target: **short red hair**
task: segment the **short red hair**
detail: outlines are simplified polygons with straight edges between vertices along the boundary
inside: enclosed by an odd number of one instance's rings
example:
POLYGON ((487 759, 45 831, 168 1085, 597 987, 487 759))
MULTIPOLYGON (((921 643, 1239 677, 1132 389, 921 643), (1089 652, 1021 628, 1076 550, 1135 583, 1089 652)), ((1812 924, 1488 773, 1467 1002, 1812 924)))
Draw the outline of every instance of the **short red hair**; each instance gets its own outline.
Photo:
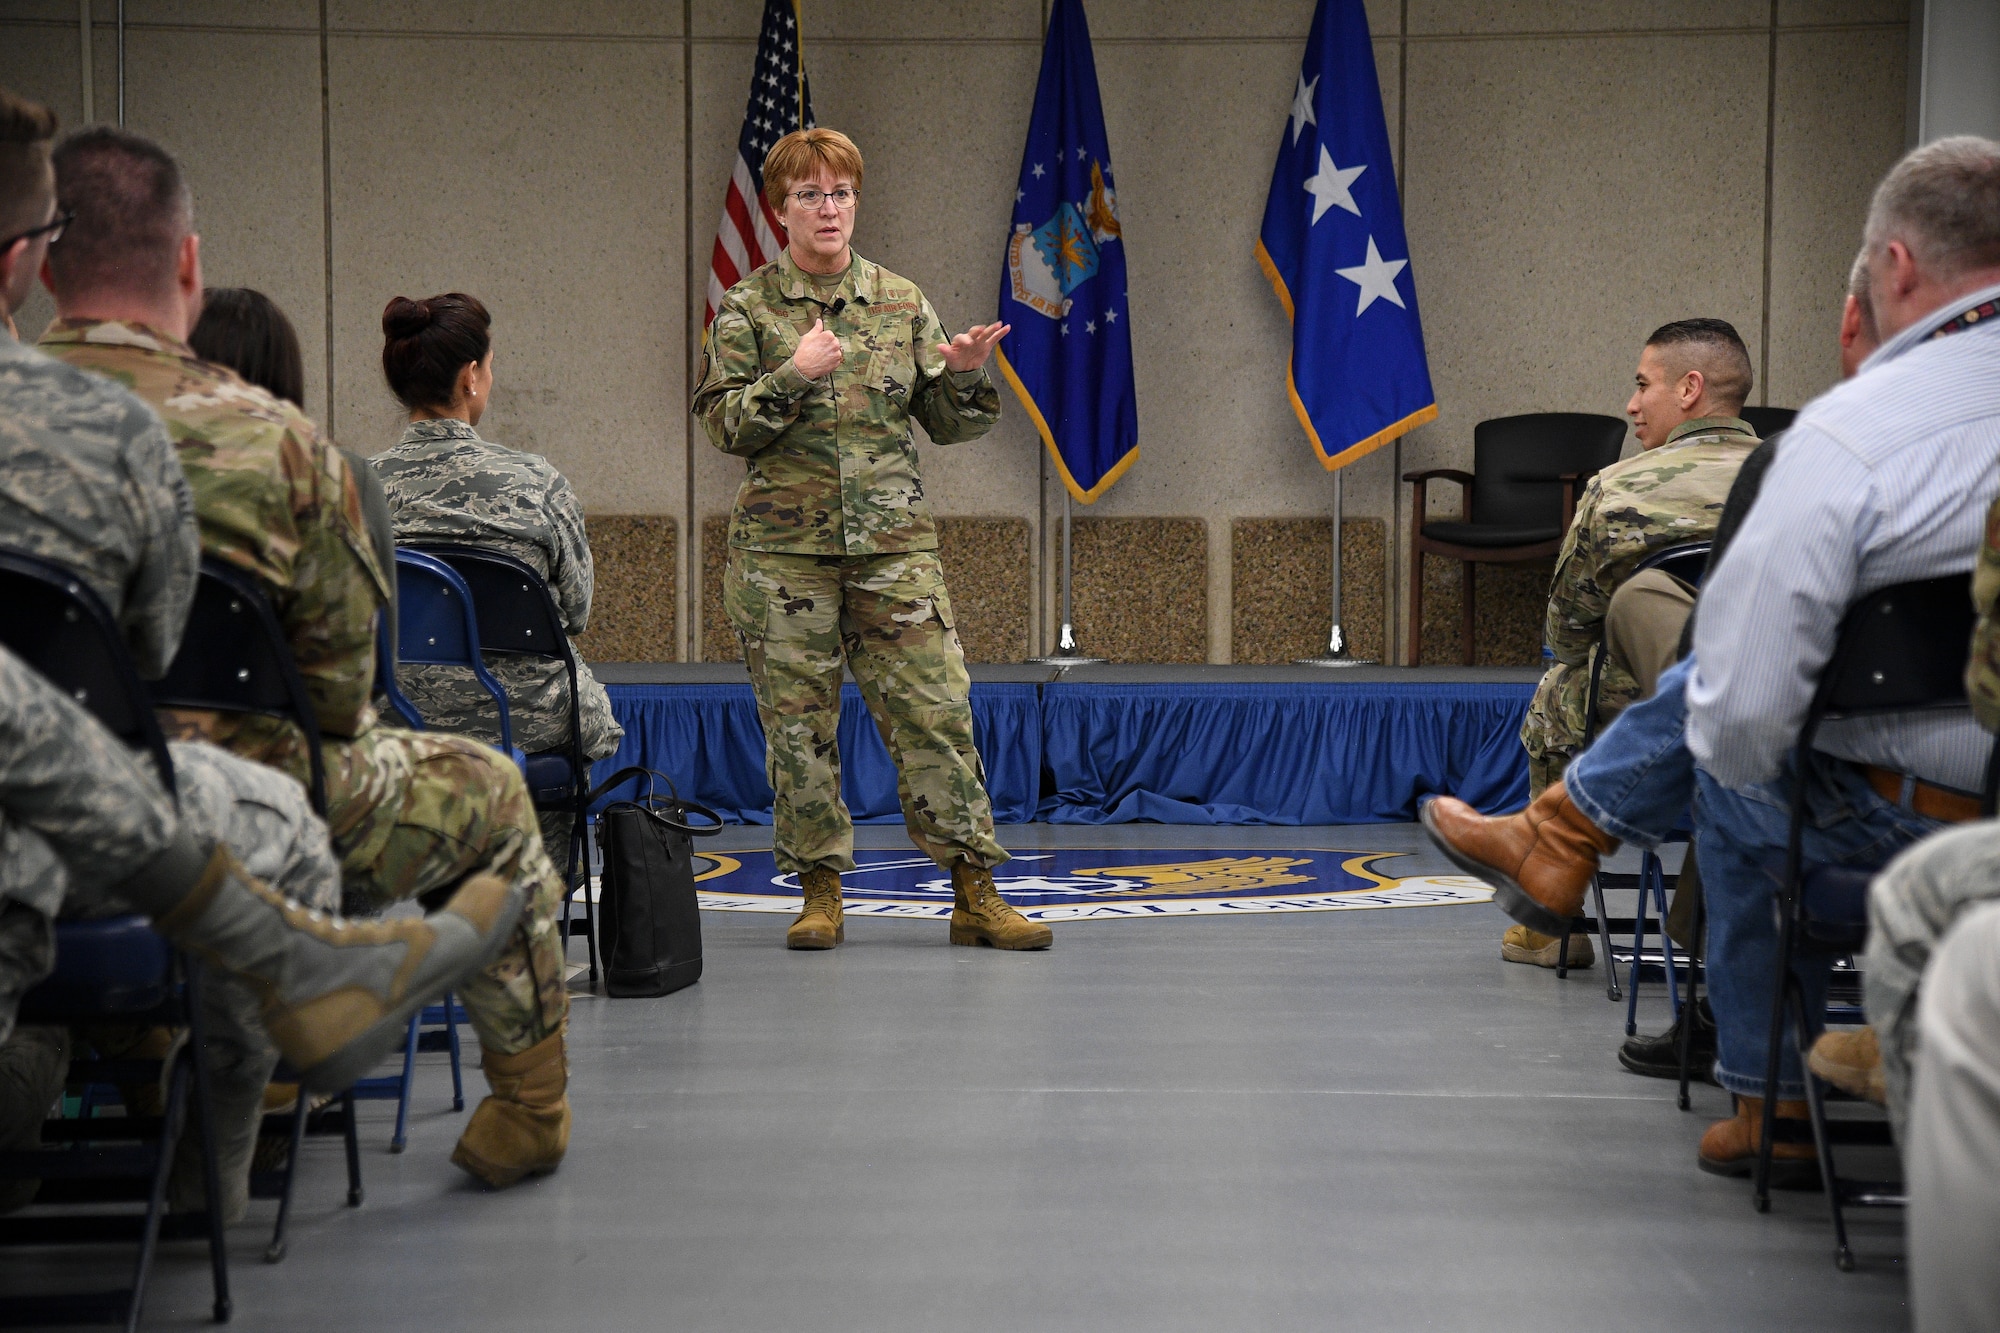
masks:
POLYGON ((846 178, 858 190, 862 183, 863 161, 860 151, 848 137, 837 130, 815 128, 787 133, 770 148, 763 164, 766 201, 775 212, 781 210, 783 200, 799 182, 817 178, 823 169, 837 179, 846 178))

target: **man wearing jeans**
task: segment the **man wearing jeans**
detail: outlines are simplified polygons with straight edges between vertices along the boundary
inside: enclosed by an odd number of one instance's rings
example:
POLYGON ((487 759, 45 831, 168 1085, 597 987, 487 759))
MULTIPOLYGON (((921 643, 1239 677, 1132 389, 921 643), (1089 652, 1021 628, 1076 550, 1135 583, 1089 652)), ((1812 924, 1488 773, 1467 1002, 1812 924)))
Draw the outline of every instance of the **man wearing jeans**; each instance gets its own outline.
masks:
MULTIPOLYGON (((1496 885, 1496 901, 1524 924, 1546 931, 1576 912, 1597 861, 1625 839, 1655 846, 1692 801, 1709 916, 1708 969, 1718 1032, 1717 1081, 1737 1095, 1737 1115, 1710 1128, 1701 1145, 1701 1166, 1722 1174, 1746 1174, 1756 1152, 1778 934, 1770 905, 1782 864, 1792 784, 1807 783, 1806 857, 1873 868, 1939 825, 1975 812, 1987 740, 1964 710, 1829 723, 1804 774, 1791 771, 1789 755, 1848 604, 1882 587, 1969 570, 1980 543, 1985 512, 2000 478, 2000 143, 1961 136, 1911 152, 1877 188, 1866 230, 1873 311, 1886 341, 1857 378, 1814 401, 1791 427, 1760 501, 1704 587, 1691 658, 1668 671, 1653 699, 1633 706, 1524 813, 1490 821, 1446 798, 1426 806, 1423 821, 1454 861, 1496 885)), ((1777 1090, 1779 1114, 1804 1116, 1799 1056, 1786 1044, 1777 1090)), ((1782 1178, 1815 1176, 1810 1147, 1778 1144, 1782 1178)), ((1807 963, 1799 968, 1810 1015, 1824 1005, 1827 968, 1807 963)))

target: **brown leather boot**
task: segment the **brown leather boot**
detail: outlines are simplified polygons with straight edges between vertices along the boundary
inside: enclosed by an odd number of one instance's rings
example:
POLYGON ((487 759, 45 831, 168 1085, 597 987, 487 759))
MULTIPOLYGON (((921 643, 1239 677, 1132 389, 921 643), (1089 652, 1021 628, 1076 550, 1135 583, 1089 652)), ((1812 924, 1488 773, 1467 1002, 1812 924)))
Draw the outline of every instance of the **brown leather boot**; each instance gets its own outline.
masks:
POLYGON ((567 1070, 564 1031, 560 1030, 525 1051, 510 1056, 482 1051, 482 1067, 492 1092, 475 1110, 450 1160, 491 1187, 504 1188, 531 1174, 544 1175, 555 1171, 565 1155, 570 1131, 570 1110, 566 1097, 567 1070))
POLYGON ((844 917, 839 873, 831 867, 817 866, 801 874, 801 885, 804 896, 803 910, 787 930, 786 948, 797 950, 829 950, 844 940, 844 917))
POLYGON ((1618 849, 1620 842, 1595 827, 1570 801, 1563 783, 1557 780, 1523 811, 1503 817, 1484 817, 1466 803, 1450 797, 1437 797, 1422 805, 1419 818, 1435 844, 1456 866, 1495 888, 1495 903, 1516 921, 1544 935, 1561 936, 1566 922, 1575 916, 1602 857, 1618 849))
MULTIPOLYGON (((1736 1099, 1736 1113, 1729 1119, 1713 1123, 1704 1134, 1698 1149, 1698 1166, 1705 1172, 1739 1178, 1753 1174, 1758 1154, 1764 1099, 1738 1095, 1736 1099)), ((1813 1189, 1820 1184, 1815 1146, 1810 1142, 1774 1142, 1770 1184, 1780 1189, 1813 1189)), ((1776 1109, 1777 1120, 1805 1122, 1809 1112, 1804 1100, 1778 1102, 1776 1109)))
POLYGON ((952 867, 955 901, 950 923, 949 939, 952 945, 985 945, 1004 950, 1037 950, 1049 948, 1052 943, 1052 931, 1045 925, 1027 921, 998 894, 989 870, 961 860, 952 867))

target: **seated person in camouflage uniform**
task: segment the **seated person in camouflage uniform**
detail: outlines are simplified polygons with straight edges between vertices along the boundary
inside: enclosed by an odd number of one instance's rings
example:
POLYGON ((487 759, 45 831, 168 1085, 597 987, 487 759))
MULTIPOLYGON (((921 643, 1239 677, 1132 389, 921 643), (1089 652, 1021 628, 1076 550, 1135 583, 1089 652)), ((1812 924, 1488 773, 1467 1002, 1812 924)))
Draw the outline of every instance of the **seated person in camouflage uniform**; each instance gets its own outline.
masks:
MULTIPOLYGON (((0 526, 0 545, 58 562, 77 573, 119 619, 136 668, 148 678, 164 674, 182 634, 194 590, 199 547, 193 498, 167 433, 151 410, 123 390, 0 337, 0 526)), ((180 818, 200 837, 227 844, 249 872, 301 906, 336 911, 340 902, 339 872, 325 829, 299 784, 271 769, 199 741, 172 741, 180 818)), ((249 986, 224 976, 205 988, 211 1089, 227 1217, 247 1208, 247 1174, 265 1083, 279 1056, 259 1022, 259 999, 249 986)), ((55 212, 54 177, 47 158, 55 120, 42 109, 0 92, 0 119, 15 169, 0 180, 0 209, 40 222, 55 212)), ((0 1053, 0 1083, 36 1088, 62 1077, 66 1044, 52 1044, 47 1029, 22 1034, 0 1053), (45 1072, 38 1079, 16 1063, 22 1057, 45 1072)), ((23 300, 48 240, 15 248, 25 259, 0 260, 0 311, 23 300)), ((177 1206, 197 1202, 201 1185, 198 1155, 179 1153, 170 1198, 177 1206)), ((121 1052, 164 1051, 172 1032, 92 1032, 99 1047, 116 1037, 121 1052)), ((53 1095, 21 1094, 29 1124, 37 1121, 53 1095)))
MULTIPOLYGON (((525 913, 500 957, 459 989, 480 1039, 491 1094, 471 1117, 452 1161, 494 1187, 556 1168, 566 1148, 569 1123, 563 1034, 568 1010, 564 954, 556 923, 563 885, 544 853, 525 784, 509 758, 466 738, 383 728, 370 705, 376 616, 387 595, 387 579, 363 530, 359 495, 343 457, 296 407, 193 355, 181 340, 192 327, 202 288, 190 197, 173 158, 142 137, 101 126, 71 137, 53 154, 62 206, 79 217, 47 266, 59 316, 40 345, 58 358, 126 385, 164 417, 194 494, 203 550, 253 573, 272 598, 325 736, 331 838, 342 865, 345 901, 371 911, 410 898, 431 903, 471 876, 494 875, 528 900, 525 913)), ((304 738, 289 722, 257 716, 177 712, 166 719, 181 736, 207 739, 305 780, 304 738)))
POLYGON ((955 901, 949 940, 1012 949, 1048 948, 1051 931, 1016 914, 993 887, 991 870, 1009 858, 996 840, 969 708, 969 683, 911 437, 913 420, 940 446, 979 438, 998 421, 1001 400, 983 365, 1007 326, 978 326, 952 338, 916 285, 854 254, 850 247, 863 173, 862 157, 847 136, 822 128, 786 134, 763 162, 765 200, 789 235, 787 250, 728 290, 709 328, 692 408, 715 447, 745 460, 748 470, 731 517, 723 602, 744 650, 767 741, 767 770, 774 792, 775 858, 782 872, 799 874, 805 903, 786 938, 789 948, 832 949, 844 935, 839 874, 853 869, 851 824, 840 794, 837 739, 843 664, 851 669, 895 763, 907 833, 953 878, 955 901))
MULTIPOLYGON (((1659 672, 1672 661, 1694 592, 1665 573, 1648 571, 1645 602, 1624 601, 1640 614, 1620 617, 1619 632, 1607 642, 1608 612, 1644 557, 1669 546, 1712 539, 1733 479, 1758 440, 1752 427, 1735 416, 1751 392, 1754 371, 1737 330, 1723 320, 1699 318, 1673 322, 1654 331, 1643 348, 1627 410, 1644 453, 1604 468, 1587 484, 1556 562, 1544 635, 1555 657, 1536 690, 1520 733, 1530 761, 1531 794, 1539 795, 1583 746, 1590 729, 1586 714, 1593 655, 1606 654, 1599 682, 1597 725, 1604 726, 1633 700, 1649 695, 1659 672)), ((1503 935, 1502 956, 1507 961, 1554 967, 1561 941, 1515 924, 1503 935)), ((1595 959, 1589 937, 1580 932, 1571 938, 1569 966, 1586 966, 1595 959)))
MULTIPOLYGON (((200 314, 187 342, 198 357, 233 369, 240 377, 303 410, 305 377, 301 346, 292 322, 271 298, 252 288, 206 288, 200 314)), ((360 453, 342 447, 359 492, 366 530, 380 568, 393 573, 395 540, 386 497, 379 480, 360 453)), ((393 644, 396 632, 396 586, 392 576, 385 608, 388 637, 393 644)))
MULTIPOLYGON (((581 506, 565 477, 544 458, 487 441, 475 429, 492 398, 493 364, 489 313, 475 297, 452 292, 417 302, 398 296, 383 311, 383 367, 390 389, 411 413, 398 444, 371 460, 385 490, 398 543, 450 542, 491 548, 521 560, 541 573, 572 637, 587 630, 595 573, 581 506)), ((570 741, 570 702, 566 669, 556 661, 494 653, 485 662, 507 695, 513 743, 529 753, 558 749, 570 741)), ((417 664, 399 672, 399 685, 429 727, 499 742, 497 708, 467 668, 417 664)), ((604 689, 578 655, 578 718, 584 755, 593 762, 615 752, 623 735, 604 689)), ((558 857, 569 844, 571 816, 565 811, 542 814, 544 844, 558 857)))

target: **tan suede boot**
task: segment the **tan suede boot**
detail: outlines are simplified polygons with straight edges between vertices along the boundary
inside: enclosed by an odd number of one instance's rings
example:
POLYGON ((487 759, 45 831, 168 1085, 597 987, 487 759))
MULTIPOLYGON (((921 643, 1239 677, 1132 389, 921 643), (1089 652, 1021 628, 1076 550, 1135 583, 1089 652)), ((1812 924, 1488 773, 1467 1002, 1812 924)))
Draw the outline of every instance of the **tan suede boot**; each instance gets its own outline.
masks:
POLYGON ((493 875, 470 876, 442 908, 426 917, 352 921, 301 907, 246 872, 226 847, 202 847, 186 834, 116 892, 152 916, 154 929, 204 962, 246 980, 256 995, 264 1025, 277 1050, 297 1069, 307 1090, 340 1090, 367 1072, 401 1042, 410 1014, 489 961, 504 943, 524 905, 525 891, 493 875))
POLYGON ((1822 1080, 1852 1095, 1880 1105, 1886 1105, 1886 1084, 1878 1038, 1873 1028, 1866 1027, 1827 1031, 1815 1042, 1807 1058, 1807 1067, 1822 1080))
POLYGON ((522 1052, 509 1056, 483 1050, 481 1063, 492 1093, 479 1104, 455 1147, 451 1161, 493 1188, 506 1188, 530 1174, 545 1175, 557 1169, 567 1150, 571 1116, 566 1096, 567 1068, 563 1029, 522 1052))
MULTIPOLYGON (((1561 937, 1544 935, 1517 924, 1509 927, 1503 934, 1501 954, 1504 961, 1553 969, 1557 968, 1561 945, 1561 937)), ((1592 967, 1595 961, 1594 945, 1589 935, 1580 930, 1571 935, 1566 966, 1575 969, 1592 967)))
POLYGON ((1004 950, 1037 950, 1049 948, 1052 943, 1052 931, 1045 925, 1028 921, 1000 897, 989 870, 961 861, 951 867, 955 901, 950 923, 949 940, 954 945, 985 945, 1004 950))
POLYGON ((1488 818, 1454 797, 1437 797, 1422 805, 1419 818, 1435 844, 1458 867, 1495 888, 1495 903, 1517 921, 1542 935, 1560 936, 1567 921, 1575 916, 1602 857, 1618 849, 1620 842, 1595 827, 1569 799, 1564 784, 1557 780, 1524 810, 1508 816, 1488 818))
POLYGON ((801 874, 800 881, 804 897, 803 910, 787 930, 786 948, 797 950, 830 950, 844 940, 844 918, 839 872, 829 866, 817 866, 801 874))
MULTIPOLYGON (((1736 1113, 1729 1119, 1713 1123, 1704 1134, 1698 1149, 1698 1166, 1704 1171, 1722 1176, 1741 1177, 1753 1175, 1761 1137, 1764 1099, 1738 1095, 1736 1099, 1736 1113)), ((1774 1188, 1795 1189, 1818 1188, 1819 1178, 1816 1150, 1811 1142, 1777 1142, 1773 1144, 1771 1182, 1774 1188)), ((1809 1114, 1805 1101, 1780 1101, 1775 1109, 1778 1120, 1804 1122, 1809 1114)))

